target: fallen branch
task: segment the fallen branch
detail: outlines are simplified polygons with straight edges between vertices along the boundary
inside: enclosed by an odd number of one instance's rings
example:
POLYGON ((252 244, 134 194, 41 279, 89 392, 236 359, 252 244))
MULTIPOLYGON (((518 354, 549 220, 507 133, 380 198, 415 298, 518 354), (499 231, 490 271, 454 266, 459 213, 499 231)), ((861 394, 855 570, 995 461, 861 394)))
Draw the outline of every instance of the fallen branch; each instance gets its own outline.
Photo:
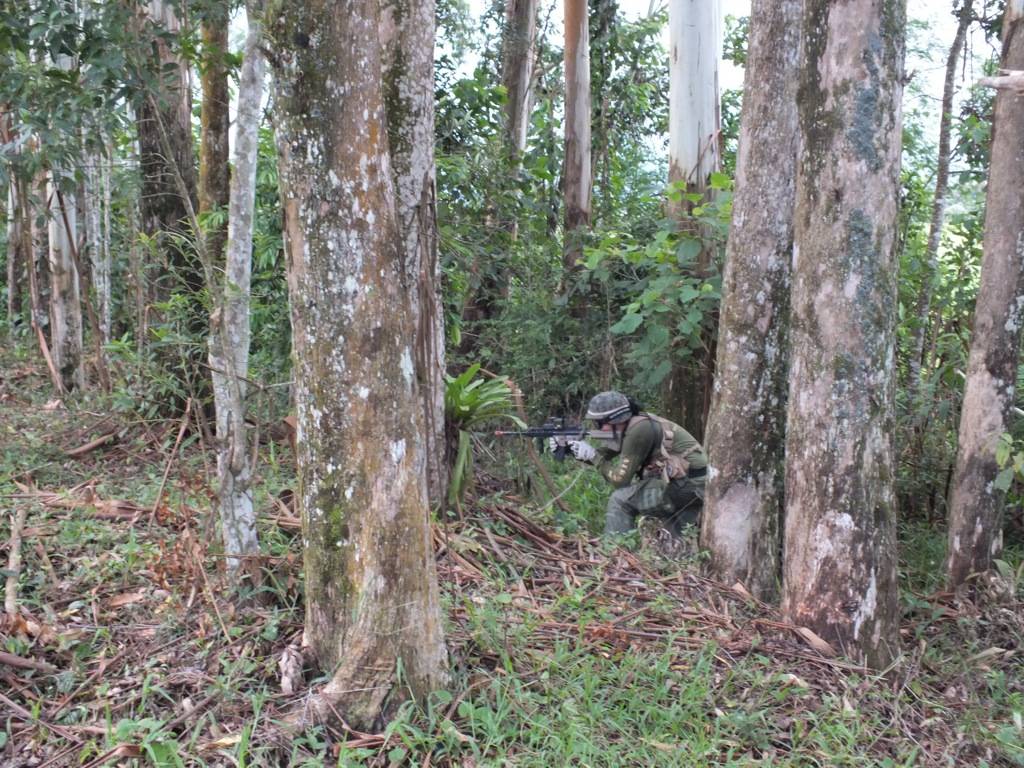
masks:
POLYGON ((168 459, 158 492, 151 511, 151 517, 155 517, 160 504, 168 477, 175 457, 182 440, 189 421, 190 413, 192 402, 191 396, 186 403, 181 423, 173 449, 168 459))
POLYGON ((17 600, 18 582, 21 566, 21 544, 22 534, 27 516, 28 504, 22 504, 13 516, 11 534, 9 542, 8 573, 6 581, 5 600, 5 610, 8 615, 13 616, 17 613, 17 600))
POLYGON ((48 663, 26 658, 2 651, 0 651, 0 664, 4 664, 16 668, 27 669, 31 669, 43 672, 50 673, 57 671, 56 667, 48 663))
POLYGON ((71 458, 80 458, 111 441, 117 436, 117 430, 99 437, 89 442, 74 449, 65 451, 65 455, 71 458))

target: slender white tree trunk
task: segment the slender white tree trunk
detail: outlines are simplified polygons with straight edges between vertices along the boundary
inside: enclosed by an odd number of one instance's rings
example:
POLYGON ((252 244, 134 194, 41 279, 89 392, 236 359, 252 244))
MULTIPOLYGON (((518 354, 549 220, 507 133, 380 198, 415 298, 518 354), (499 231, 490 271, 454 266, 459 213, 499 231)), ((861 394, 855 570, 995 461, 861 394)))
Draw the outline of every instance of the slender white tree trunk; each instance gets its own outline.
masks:
POLYGON ((248 25, 239 84, 234 155, 234 171, 231 177, 227 242, 223 293, 212 315, 209 354, 215 400, 219 498, 223 540, 229 572, 236 574, 244 556, 258 554, 259 550, 251 486, 252 476, 251 458, 245 423, 245 409, 250 341, 250 323, 249 316, 253 225, 260 112, 265 65, 261 50, 262 32, 259 4, 250 0, 247 7, 248 25))
POLYGON ((702 546, 711 552, 711 573, 728 584, 739 580, 761 600, 775 597, 780 573, 789 310, 798 127, 796 88, 799 71, 801 0, 753 0, 733 214, 726 255, 716 375, 707 442, 710 467, 701 535, 702 546))
POLYGON ((709 175, 720 168, 719 136, 720 120, 718 66, 721 55, 721 0, 669 0, 670 75, 669 92, 669 182, 693 185, 700 191, 705 190, 709 175))
POLYGON ((895 250, 900 182, 901 107, 905 18, 904 0, 805 0, 799 104, 801 143, 795 207, 789 389, 786 446, 783 610, 791 622, 809 628, 852 658, 877 668, 887 664, 899 649, 897 602, 893 435, 894 423, 894 363, 897 267, 895 250))
POLYGON ((8 189, 7 236, 7 298, 8 330, 13 331, 19 323, 22 311, 23 287, 23 275, 27 274, 26 266, 30 264, 31 254, 26 252, 24 230, 28 225, 25 214, 20 203, 20 196, 18 190, 19 180, 12 175, 8 189))
POLYGON ((102 166, 102 156, 94 152, 87 152, 85 159, 85 167, 83 191, 83 204, 85 231, 84 254, 88 257, 92 285, 99 311, 97 317, 103 344, 110 342, 110 273, 109 250, 104 250, 104 174, 102 166))
MULTIPOLYGON (((1005 494, 996 485, 996 448, 1001 435, 1008 431, 1014 402, 1022 324, 1024 320, 1024 195, 1020 194, 1024 180, 1024 93, 1002 88, 997 92, 988 182, 981 282, 977 299, 959 435, 958 452, 950 499, 947 573, 951 587, 963 585, 974 574, 987 572, 1002 550, 1002 510, 1005 494)), ((1004 16, 1002 69, 1024 71, 1024 0, 1008 0, 1004 16)))
POLYGON ((590 227, 592 181, 591 112, 588 9, 587 0, 564 0, 565 28, 564 66, 565 70, 565 143, 563 179, 564 187, 565 221, 563 256, 564 271, 568 274, 575 270, 583 252, 582 234, 590 227))
POLYGON ((47 185, 47 193, 49 201, 49 234, 50 318, 51 352, 54 364, 60 376, 65 389, 85 388, 85 376, 83 362, 83 328, 79 276, 75 267, 72 251, 73 241, 77 232, 77 218, 73 195, 65 195, 66 211, 62 212, 57 192, 58 187, 51 175, 47 185))
POLYGON ((502 56, 502 82, 506 90, 505 121, 506 147, 515 164, 526 148, 531 113, 537 36, 536 30, 537 0, 507 0, 502 56))
MULTIPOLYGON (((669 64, 669 183, 673 189, 666 208, 669 216, 676 220, 679 229, 706 240, 708 236, 688 215, 696 204, 679 195, 684 194, 708 195, 709 176, 720 169, 720 117, 718 71, 722 41, 720 0, 669 0, 670 59, 669 64)), ((707 318, 702 329, 703 350, 694 353, 689 361, 673 360, 672 370, 665 383, 663 395, 669 407, 669 413, 702 440, 711 401, 715 343, 713 318, 707 318)), ((701 279, 711 275, 715 249, 704 245, 690 270, 701 279)))
POLYGON ((960 53, 965 45, 968 30, 973 19, 972 12, 973 0, 964 0, 959 12, 959 20, 957 30, 947 58, 941 109, 935 188, 929 232, 924 259, 924 271, 915 314, 917 323, 912 333, 909 357, 908 393, 915 397, 921 388, 924 342, 929 325, 934 282, 938 271, 938 257, 945 212, 951 156, 952 111, 957 71, 960 53))
POLYGON ((112 223, 111 208, 112 199, 110 178, 113 171, 113 150, 108 146, 101 169, 101 176, 103 211, 103 218, 100 257, 101 269, 104 279, 102 288, 97 287, 100 305, 100 321, 106 343, 110 341, 112 332, 112 276, 111 227, 112 223))

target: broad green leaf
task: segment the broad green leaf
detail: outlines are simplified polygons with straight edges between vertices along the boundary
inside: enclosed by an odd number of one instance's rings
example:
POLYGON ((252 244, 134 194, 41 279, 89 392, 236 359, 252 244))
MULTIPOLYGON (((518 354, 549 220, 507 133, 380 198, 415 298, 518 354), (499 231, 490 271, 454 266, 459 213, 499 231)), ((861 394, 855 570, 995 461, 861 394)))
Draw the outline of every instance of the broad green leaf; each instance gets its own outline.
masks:
POLYGON ((632 333, 638 329, 643 322, 644 318, 641 314, 628 313, 609 329, 613 334, 627 334, 632 333))

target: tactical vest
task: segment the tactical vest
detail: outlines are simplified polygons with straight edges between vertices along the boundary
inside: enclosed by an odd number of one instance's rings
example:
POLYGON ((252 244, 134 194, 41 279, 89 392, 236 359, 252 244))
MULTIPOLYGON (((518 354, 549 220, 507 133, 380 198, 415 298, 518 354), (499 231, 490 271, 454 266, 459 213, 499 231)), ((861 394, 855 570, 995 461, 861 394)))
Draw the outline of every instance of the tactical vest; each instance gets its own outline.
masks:
POLYGON ((688 458, 693 454, 702 450, 701 444, 697 443, 684 453, 678 454, 673 452, 675 434, 673 429, 675 425, 668 420, 658 416, 646 413, 641 413, 631 418, 627 425, 627 429, 635 423, 646 418, 656 423, 661 427, 662 435, 660 445, 653 449, 643 468, 643 476, 647 477, 660 475, 666 482, 688 476, 690 464, 688 458))

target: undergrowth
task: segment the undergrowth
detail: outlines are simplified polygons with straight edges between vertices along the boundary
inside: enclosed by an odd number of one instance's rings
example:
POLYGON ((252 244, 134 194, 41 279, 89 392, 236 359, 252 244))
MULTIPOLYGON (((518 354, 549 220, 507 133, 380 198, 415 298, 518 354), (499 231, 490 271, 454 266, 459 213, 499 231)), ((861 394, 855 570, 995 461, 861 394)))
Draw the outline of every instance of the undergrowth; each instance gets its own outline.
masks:
MULTIPOLYGON (((518 448, 499 448, 480 467, 476 497, 441 523, 447 548, 439 562, 453 672, 453 685, 421 707, 407 703, 381 732, 370 735, 323 727, 280 741, 273 725, 324 677, 308 662, 302 691, 282 694, 278 662, 285 647, 298 643, 302 627, 301 544, 289 509, 293 470, 286 442, 260 445, 257 493, 264 579, 240 597, 226 591, 212 512, 211 457, 194 429, 173 452, 179 424, 111 416, 101 399, 52 406, 40 371, 12 358, 0 387, 3 443, 0 453, 0 490, 9 511, 28 504, 17 621, 6 623, 0 645, 0 757, 3 766, 428 766, 754 766, 1024 766, 1021 584, 1007 602, 978 607, 942 592, 943 532, 939 526, 907 523, 900 532, 904 655, 886 674, 873 675, 814 653, 773 623, 775 615, 698 577, 696 559, 667 560, 639 536, 614 545, 598 540, 607 490, 592 471, 544 458, 555 488, 541 484, 518 448), (66 452, 109 430, 117 433, 111 443, 74 460, 66 452), (522 533, 528 523, 555 542, 540 548, 522 533), (10 657, 30 661, 30 667, 12 666, 10 657)), ((6 564, 11 515, 0 520, 0 555, 6 564)), ((1011 546, 1004 555, 1010 574, 1020 573, 1021 551, 1011 546)))

